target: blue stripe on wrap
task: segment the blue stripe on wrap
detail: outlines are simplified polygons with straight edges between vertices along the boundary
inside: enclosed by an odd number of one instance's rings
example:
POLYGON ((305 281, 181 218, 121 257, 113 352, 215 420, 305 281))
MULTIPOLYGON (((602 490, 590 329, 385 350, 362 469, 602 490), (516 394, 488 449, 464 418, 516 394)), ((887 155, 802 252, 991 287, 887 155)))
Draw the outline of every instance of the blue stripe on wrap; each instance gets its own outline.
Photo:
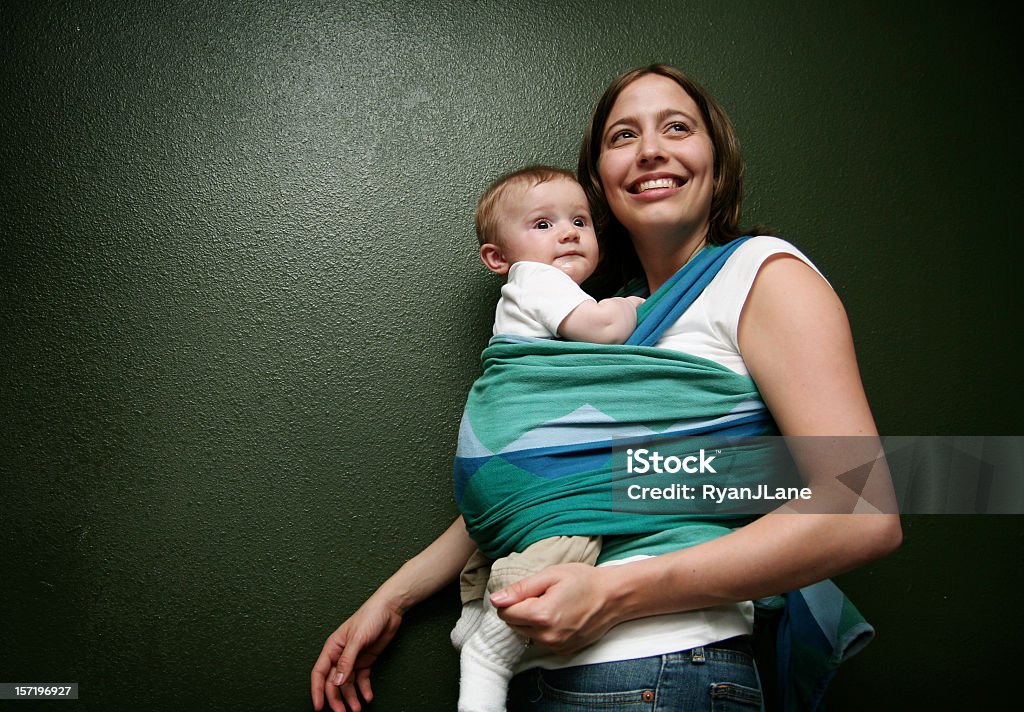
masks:
POLYGON ((631 345, 653 346, 701 294, 707 285, 712 281, 726 261, 751 236, 744 236, 721 246, 706 247, 656 291, 638 310, 638 323, 634 332, 624 344, 631 345))
POLYGON ((736 417, 724 426, 721 422, 709 423, 689 428, 670 429, 660 434, 648 432, 642 435, 608 438, 569 445, 546 446, 514 450, 506 449, 499 453, 476 456, 456 456, 455 477, 456 502, 460 502, 466 485, 481 466, 496 456, 539 477, 546 479, 555 479, 578 472, 609 467, 613 447, 626 448, 638 445, 653 446, 658 439, 670 440, 683 436, 694 436, 714 433, 724 439, 738 437, 751 437, 763 435, 772 422, 765 410, 736 417))

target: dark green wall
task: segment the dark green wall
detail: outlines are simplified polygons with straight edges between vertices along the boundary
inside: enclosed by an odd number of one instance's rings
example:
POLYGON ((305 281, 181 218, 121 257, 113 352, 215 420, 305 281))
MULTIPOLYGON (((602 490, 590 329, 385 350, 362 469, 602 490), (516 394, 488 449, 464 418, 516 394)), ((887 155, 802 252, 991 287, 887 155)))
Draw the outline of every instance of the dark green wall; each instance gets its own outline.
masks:
MULTIPOLYGON (((307 709, 308 671, 325 637, 386 575, 443 529, 455 514, 448 478, 459 412, 487 336, 498 283, 476 262, 471 214, 477 195, 496 173, 535 160, 572 166, 584 119, 608 80, 627 67, 658 60, 677 64, 705 84, 727 106, 741 134, 749 169, 747 220, 767 223, 803 248, 830 278, 849 308, 868 394, 886 434, 1022 434, 1020 319, 1021 86, 1018 24, 984 4, 775 2, 436 2, 66 2, 3 4, 0 13, 3 208, 0 212, 0 476, 0 681, 78 681, 82 700, 55 709, 307 709)), ((1015 679, 1023 625, 1019 602, 1020 517, 909 517, 901 552, 841 580, 879 630, 879 640, 841 674, 831 703, 837 711, 970 704, 1003 697, 980 683, 1015 679)), ((454 589, 415 611, 376 676, 380 711, 453 709, 458 663, 446 640, 458 612, 454 589)))

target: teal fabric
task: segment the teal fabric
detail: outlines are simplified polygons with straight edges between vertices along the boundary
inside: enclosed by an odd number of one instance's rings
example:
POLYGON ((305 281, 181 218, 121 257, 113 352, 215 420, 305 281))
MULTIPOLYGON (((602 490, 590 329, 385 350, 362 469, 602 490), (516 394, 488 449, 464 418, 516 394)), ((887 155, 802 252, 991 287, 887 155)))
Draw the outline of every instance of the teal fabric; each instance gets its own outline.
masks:
MULTIPOLYGON (((643 447, 663 452, 676 448, 720 447, 720 460, 729 462, 730 484, 757 483, 764 470, 764 452, 744 446, 727 449, 727 439, 772 433, 774 426, 751 379, 706 360, 668 350, 633 346, 609 346, 541 340, 510 341, 496 337, 484 354, 485 371, 471 391, 461 425, 456 468, 456 495, 469 531, 486 555, 496 558, 554 535, 640 535, 692 524, 716 523, 729 529, 751 521, 752 515, 715 514, 676 502, 634 504, 624 499, 623 467, 613 465, 613 446, 620 455, 629 447, 643 447)), ((636 475, 632 481, 655 484, 649 475, 636 475)))

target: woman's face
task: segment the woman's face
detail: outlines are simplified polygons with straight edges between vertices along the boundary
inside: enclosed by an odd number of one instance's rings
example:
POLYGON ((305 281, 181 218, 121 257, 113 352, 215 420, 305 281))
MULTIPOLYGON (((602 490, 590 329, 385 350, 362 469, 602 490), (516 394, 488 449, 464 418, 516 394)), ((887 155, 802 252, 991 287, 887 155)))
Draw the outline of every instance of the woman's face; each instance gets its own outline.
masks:
POLYGON ((714 184, 714 147, 698 106, 680 85, 670 78, 648 73, 624 88, 613 105, 600 140, 599 174, 610 209, 634 239, 663 236, 684 240, 698 232, 703 236, 707 231, 714 184))

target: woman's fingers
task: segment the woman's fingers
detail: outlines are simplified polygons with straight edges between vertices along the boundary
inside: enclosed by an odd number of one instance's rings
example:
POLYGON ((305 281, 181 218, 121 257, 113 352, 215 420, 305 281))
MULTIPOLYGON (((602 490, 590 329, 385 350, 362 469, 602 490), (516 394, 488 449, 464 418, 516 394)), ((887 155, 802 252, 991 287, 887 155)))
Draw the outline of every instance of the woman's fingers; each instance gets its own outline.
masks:
POLYGON ((350 682, 356 661, 362 647, 353 640, 342 652, 332 673, 333 677, 328 681, 337 686, 340 686, 350 682))
POLYGON ((490 601, 497 608, 507 608, 531 598, 536 598, 542 596, 555 583, 560 580, 557 569, 562 567, 551 567, 538 573, 520 580, 503 589, 492 594, 490 601))
POLYGON ((600 569, 580 564, 566 564, 551 567, 524 579, 494 594, 491 600, 499 610, 499 616, 520 634, 544 644, 561 654, 578 650, 600 637, 612 623, 601 615, 603 588, 595 579, 600 576, 600 569))
POLYGON ((353 680, 347 680, 338 688, 336 688, 344 699, 344 704, 334 711, 336 712, 345 712, 346 709, 352 712, 361 712, 362 706, 353 680))
POLYGON ((368 703, 372 701, 373 697, 372 688, 370 682, 370 668, 366 668, 361 670, 357 671, 356 684, 364 700, 368 703))
POLYGON ((329 696, 330 688, 336 687, 330 678, 335 674, 335 662, 339 657, 344 645, 336 639, 337 632, 334 633, 327 640, 311 672, 311 692, 314 709, 320 711, 323 707, 326 692, 329 696))

